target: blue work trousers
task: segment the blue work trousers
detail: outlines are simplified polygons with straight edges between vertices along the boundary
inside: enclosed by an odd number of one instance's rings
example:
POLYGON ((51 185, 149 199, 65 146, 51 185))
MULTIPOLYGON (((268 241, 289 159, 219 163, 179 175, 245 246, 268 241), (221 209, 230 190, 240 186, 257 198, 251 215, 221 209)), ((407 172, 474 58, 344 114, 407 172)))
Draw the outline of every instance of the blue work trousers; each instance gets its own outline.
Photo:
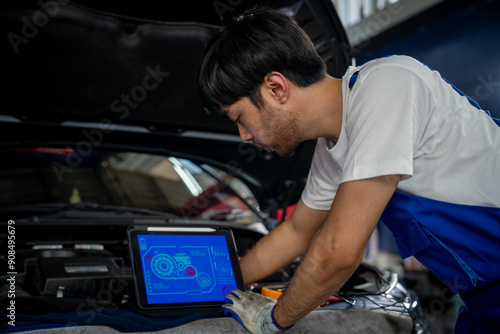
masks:
POLYGON ((381 218, 383 222, 392 232, 403 258, 414 256, 454 293, 459 294, 466 305, 461 311, 456 326, 456 333, 500 333, 500 208, 462 205, 433 200, 399 192, 395 192, 381 218))

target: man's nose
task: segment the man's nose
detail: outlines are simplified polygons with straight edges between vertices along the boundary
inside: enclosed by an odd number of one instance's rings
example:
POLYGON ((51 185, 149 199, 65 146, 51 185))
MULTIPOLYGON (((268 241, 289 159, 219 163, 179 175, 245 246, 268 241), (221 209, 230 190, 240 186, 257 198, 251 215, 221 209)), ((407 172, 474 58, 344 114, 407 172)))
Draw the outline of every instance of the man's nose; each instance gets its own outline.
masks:
POLYGON ((252 136, 242 124, 238 123, 237 124, 239 133, 242 140, 246 142, 254 140, 252 136))

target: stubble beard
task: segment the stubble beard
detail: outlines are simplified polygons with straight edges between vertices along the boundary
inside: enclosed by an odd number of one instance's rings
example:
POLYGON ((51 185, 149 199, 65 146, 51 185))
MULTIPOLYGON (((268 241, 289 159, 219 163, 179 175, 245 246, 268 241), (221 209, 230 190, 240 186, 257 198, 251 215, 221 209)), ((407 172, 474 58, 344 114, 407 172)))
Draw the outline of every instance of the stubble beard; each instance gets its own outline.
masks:
POLYGON ((300 133, 298 117, 294 112, 288 112, 278 108, 265 108, 262 111, 263 127, 265 132, 269 134, 270 141, 272 145, 272 149, 278 156, 285 157, 292 155, 302 141, 300 133))

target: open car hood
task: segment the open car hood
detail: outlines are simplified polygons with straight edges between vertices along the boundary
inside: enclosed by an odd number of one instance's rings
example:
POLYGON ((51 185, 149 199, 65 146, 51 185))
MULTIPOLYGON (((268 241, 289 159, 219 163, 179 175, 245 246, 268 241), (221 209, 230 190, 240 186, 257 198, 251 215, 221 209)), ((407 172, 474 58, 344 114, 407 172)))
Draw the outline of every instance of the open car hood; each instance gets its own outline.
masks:
POLYGON ((4 38, 2 42, 2 71, 6 85, 1 91, 3 106, 0 113, 0 141, 3 148, 22 147, 72 147, 83 153, 94 148, 125 149, 146 152, 173 154, 213 165, 241 178, 254 192, 263 210, 278 208, 297 201, 304 186, 315 142, 304 142, 292 157, 281 158, 242 142, 233 123, 219 115, 207 114, 201 106, 196 87, 196 77, 205 44, 212 34, 216 33, 231 15, 257 3, 270 5, 294 17, 310 36, 327 65, 329 75, 342 76, 351 61, 349 43, 331 2, 327 0, 293 1, 183 1, 174 3, 149 1, 134 2, 122 1, 119 5, 97 1, 22 1, 1 3, 0 28, 4 38))

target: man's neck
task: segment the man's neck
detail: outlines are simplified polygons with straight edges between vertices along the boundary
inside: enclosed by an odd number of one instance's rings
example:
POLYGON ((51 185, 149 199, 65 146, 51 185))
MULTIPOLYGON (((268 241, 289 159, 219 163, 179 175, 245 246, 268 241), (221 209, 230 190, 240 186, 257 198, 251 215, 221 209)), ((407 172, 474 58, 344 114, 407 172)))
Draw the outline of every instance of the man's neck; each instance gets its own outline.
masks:
POLYGON ((342 120, 342 80, 328 76, 319 82, 306 88, 300 88, 301 107, 299 113, 300 121, 304 139, 312 139, 324 137, 336 143, 340 135, 342 120))

